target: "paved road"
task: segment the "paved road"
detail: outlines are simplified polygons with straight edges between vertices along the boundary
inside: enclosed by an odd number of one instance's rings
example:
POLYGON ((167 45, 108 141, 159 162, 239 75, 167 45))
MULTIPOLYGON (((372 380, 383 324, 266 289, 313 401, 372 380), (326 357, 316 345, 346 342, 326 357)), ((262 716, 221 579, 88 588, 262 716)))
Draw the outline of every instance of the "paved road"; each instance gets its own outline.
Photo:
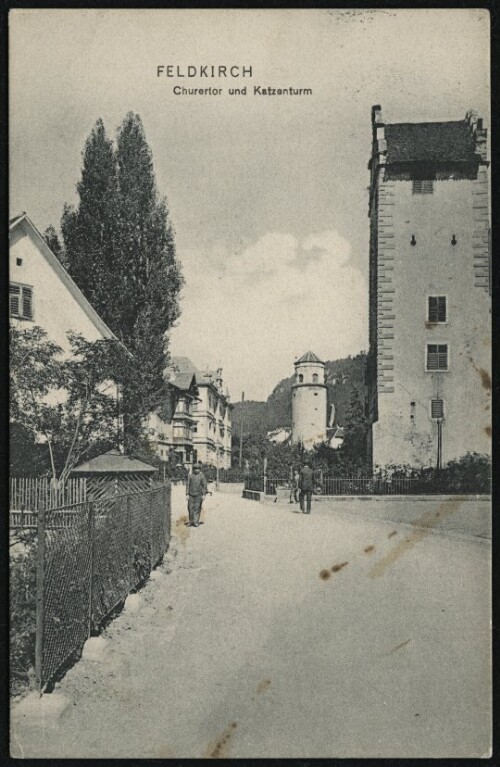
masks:
POLYGON ((222 493, 207 499, 204 525, 194 531, 183 525, 184 503, 176 496, 175 539, 160 575, 141 592, 142 602, 137 613, 123 612, 104 632, 110 645, 106 662, 80 661, 65 677, 56 693, 69 697, 71 705, 53 729, 19 726, 12 732, 13 755, 26 757, 177 758, 202 757, 475 757, 488 754, 490 741, 489 640, 490 543, 477 535, 476 526, 453 533, 453 516, 463 514, 463 502, 420 502, 417 516, 423 527, 372 516, 370 503, 353 502, 351 515, 345 501, 337 512, 315 503, 310 517, 293 513, 290 505, 260 504, 222 493))

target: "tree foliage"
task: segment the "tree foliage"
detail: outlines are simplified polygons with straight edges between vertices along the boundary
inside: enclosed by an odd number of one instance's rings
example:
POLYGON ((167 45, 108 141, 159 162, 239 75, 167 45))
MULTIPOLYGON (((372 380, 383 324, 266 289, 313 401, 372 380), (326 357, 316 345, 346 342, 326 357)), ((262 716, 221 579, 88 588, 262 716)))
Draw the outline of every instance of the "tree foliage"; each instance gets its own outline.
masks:
POLYGON ((22 436, 29 432, 46 446, 50 463, 50 470, 54 481, 63 484, 76 463, 116 442, 118 417, 114 382, 122 380, 128 363, 128 356, 122 346, 114 340, 88 342, 80 335, 67 333, 72 355, 63 357, 61 348, 49 340, 45 332, 38 325, 28 329, 10 328, 10 418, 22 436))
POLYGON ((65 205, 61 222, 63 240, 62 255, 69 272, 93 307, 132 354, 123 383, 123 411, 126 447, 132 451, 140 449, 144 440, 143 427, 144 418, 161 404, 166 395, 165 369, 168 363, 168 333, 180 314, 178 297, 182 284, 182 276, 175 249, 174 231, 170 219, 166 199, 159 196, 156 184, 152 156, 139 115, 130 112, 125 117, 114 142, 108 137, 102 120, 98 120, 85 144, 81 177, 77 185, 78 201, 76 206, 65 205))

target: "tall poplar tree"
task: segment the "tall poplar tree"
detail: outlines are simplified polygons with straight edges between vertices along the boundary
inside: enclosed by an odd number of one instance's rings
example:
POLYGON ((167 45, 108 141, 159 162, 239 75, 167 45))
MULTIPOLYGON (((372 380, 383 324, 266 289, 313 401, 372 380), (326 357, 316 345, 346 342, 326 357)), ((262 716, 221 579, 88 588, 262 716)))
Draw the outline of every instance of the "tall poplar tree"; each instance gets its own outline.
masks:
POLYGON ((125 334, 124 339, 137 360, 139 375, 124 391, 124 417, 127 435, 132 442, 140 429, 140 419, 163 402, 166 395, 164 372, 168 359, 168 344, 167 333, 179 315, 178 295, 183 281, 176 257, 173 230, 169 217, 166 199, 159 197, 154 176, 152 154, 145 137, 143 125, 139 115, 128 112, 118 132, 116 153, 119 194, 119 234, 122 282, 121 289, 127 299, 120 325, 125 334))
POLYGON ((117 222, 117 210, 118 194, 116 161, 113 143, 107 136, 103 122, 99 118, 87 140, 83 152, 83 163, 81 179, 76 186, 79 199, 77 207, 65 205, 61 221, 61 227, 64 244, 64 257, 70 274, 99 315, 113 329, 116 319, 114 303, 110 299, 110 292, 115 281, 117 262, 115 250, 117 222))
POLYGON ((79 201, 76 207, 65 206, 61 223, 64 245, 63 252, 70 274, 98 313, 133 355, 127 378, 123 383, 123 409, 126 447, 130 450, 136 449, 140 443, 144 417, 164 402, 167 387, 164 378, 164 370, 168 363, 168 332, 180 313, 178 297, 183 281, 175 250, 174 234, 165 198, 160 198, 156 186, 152 156, 139 115, 129 112, 118 130, 116 148, 107 136, 102 121, 98 120, 86 143, 83 154, 82 177, 77 186, 79 201))

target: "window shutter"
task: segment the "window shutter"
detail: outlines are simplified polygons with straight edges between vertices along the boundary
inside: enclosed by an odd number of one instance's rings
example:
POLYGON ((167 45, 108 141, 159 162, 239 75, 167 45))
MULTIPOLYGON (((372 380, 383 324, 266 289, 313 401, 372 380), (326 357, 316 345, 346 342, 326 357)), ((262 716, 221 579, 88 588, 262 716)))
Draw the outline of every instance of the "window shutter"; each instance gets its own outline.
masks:
POLYGON ((438 301, 437 297, 431 296, 428 300, 428 318, 429 322, 438 322, 438 301))
POLYGON ((431 400, 431 419, 442 419, 444 416, 444 403, 442 399, 431 400))
POLYGON ((448 370, 448 348, 447 344, 440 345, 430 344, 427 347, 427 370, 448 370))
POLYGON ((10 285, 9 288, 10 310, 10 316, 20 316, 20 286, 10 285))
POLYGON ((447 317, 446 316, 446 296, 438 296, 437 299, 437 308, 438 322, 446 322, 447 317))
POLYGON ((432 323, 442 322, 446 322, 446 296, 430 296, 428 299, 428 321, 432 323))
POLYGON ((22 311, 23 317, 27 319, 31 319, 33 314, 32 309, 32 289, 27 287, 23 287, 22 294, 22 311))

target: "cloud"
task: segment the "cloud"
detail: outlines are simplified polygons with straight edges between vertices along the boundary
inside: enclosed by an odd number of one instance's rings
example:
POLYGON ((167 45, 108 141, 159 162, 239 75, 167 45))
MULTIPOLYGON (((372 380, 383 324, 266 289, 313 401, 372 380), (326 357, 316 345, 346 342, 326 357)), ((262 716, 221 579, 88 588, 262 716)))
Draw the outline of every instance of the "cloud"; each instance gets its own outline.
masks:
POLYGON ((198 367, 221 365, 233 399, 239 399, 243 390, 247 399, 266 399, 280 379, 292 373, 294 359, 309 349, 328 360, 356 353, 367 347, 367 286, 363 273, 352 264, 350 243, 335 230, 309 234, 301 243, 289 233, 269 232, 239 253, 185 251, 180 255, 186 280, 181 307, 182 311, 178 326, 171 334, 171 350, 173 354, 189 356, 198 367))

